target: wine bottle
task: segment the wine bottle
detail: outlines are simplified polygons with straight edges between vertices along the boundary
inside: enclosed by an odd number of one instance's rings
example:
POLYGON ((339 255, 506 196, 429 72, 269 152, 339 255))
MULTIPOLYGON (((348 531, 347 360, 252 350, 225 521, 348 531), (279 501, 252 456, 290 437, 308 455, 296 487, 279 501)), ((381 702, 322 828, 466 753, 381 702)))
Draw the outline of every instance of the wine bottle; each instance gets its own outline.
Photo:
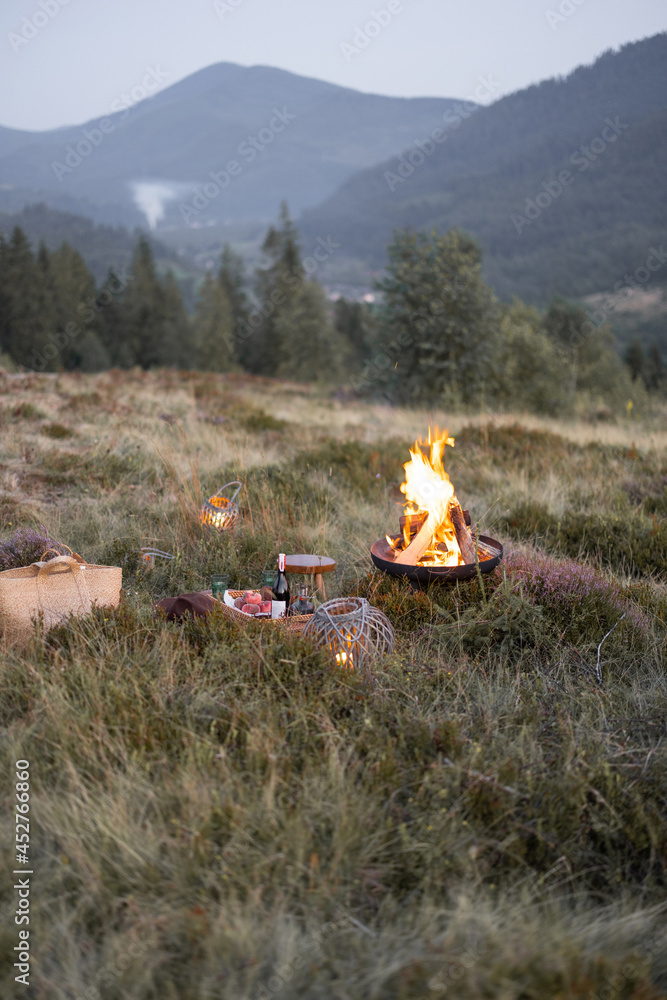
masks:
POLYGON ((314 613, 314 605, 309 599, 308 588, 307 584, 301 584, 299 597, 290 605, 289 612, 290 615, 309 615, 314 613))
POLYGON ((290 600, 290 594, 289 587, 285 573, 285 553, 280 553, 278 559, 278 567, 277 574, 272 587, 275 597, 272 607, 272 617, 280 617, 288 612, 290 600))

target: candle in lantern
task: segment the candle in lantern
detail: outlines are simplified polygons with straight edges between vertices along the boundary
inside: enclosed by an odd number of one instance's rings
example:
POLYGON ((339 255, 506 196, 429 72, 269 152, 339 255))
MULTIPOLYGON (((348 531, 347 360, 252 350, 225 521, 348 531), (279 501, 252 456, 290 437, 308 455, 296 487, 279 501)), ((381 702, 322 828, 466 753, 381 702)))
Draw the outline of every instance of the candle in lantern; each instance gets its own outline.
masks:
POLYGON ((231 528, 237 523, 239 515, 239 507, 235 501, 241 486, 239 480, 225 485, 215 495, 204 501, 200 514, 200 522, 211 526, 221 531, 231 528), (221 495, 226 488, 236 486, 236 490, 231 498, 226 497, 221 495))
POLYGON ((336 664, 345 669, 356 670, 364 667, 375 657, 393 650, 395 638, 392 626, 385 615, 362 598, 351 597, 328 601, 321 605, 304 628, 304 635, 310 635, 329 649, 336 664))

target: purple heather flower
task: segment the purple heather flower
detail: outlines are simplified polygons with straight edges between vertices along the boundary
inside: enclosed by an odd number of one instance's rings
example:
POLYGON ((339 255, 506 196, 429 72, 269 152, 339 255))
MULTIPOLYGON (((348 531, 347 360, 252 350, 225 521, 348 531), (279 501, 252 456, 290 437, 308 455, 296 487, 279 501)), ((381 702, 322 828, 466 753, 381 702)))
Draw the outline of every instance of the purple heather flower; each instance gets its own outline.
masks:
POLYGON ((36 528, 19 528, 7 539, 0 541, 0 571, 26 566, 40 560, 43 554, 49 549, 55 549, 61 554, 65 554, 66 550, 64 546, 50 537, 48 531, 44 526, 40 525, 36 528))
POLYGON ((564 609, 574 609, 585 599, 591 597, 605 602, 608 608, 620 618, 624 613, 633 626, 643 633, 647 632, 650 626, 650 620, 647 614, 634 608, 619 585, 588 565, 567 558, 559 559, 539 554, 515 550, 507 555, 505 563, 509 577, 522 582, 531 595, 543 604, 550 605, 558 604, 564 609))

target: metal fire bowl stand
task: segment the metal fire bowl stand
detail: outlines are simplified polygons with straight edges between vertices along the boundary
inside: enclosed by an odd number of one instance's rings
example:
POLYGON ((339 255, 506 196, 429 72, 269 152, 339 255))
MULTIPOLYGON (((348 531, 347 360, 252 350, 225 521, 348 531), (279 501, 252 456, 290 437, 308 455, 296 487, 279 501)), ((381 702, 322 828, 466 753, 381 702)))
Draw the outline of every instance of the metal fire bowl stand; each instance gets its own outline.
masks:
MULTIPOLYGON (((385 538, 375 541, 371 548, 371 555, 374 563, 377 568, 391 575, 399 577, 406 577, 410 582, 427 584, 434 581, 445 582, 462 580, 477 576, 477 564, 466 564, 454 567, 430 567, 398 564, 394 561, 391 548, 385 538)), ((486 573, 494 569, 499 563, 503 555, 503 547, 500 542, 486 535, 480 535, 478 540, 498 550, 498 555, 488 559, 479 561, 479 572, 486 573)), ((397 541, 401 536, 394 536, 397 541)))

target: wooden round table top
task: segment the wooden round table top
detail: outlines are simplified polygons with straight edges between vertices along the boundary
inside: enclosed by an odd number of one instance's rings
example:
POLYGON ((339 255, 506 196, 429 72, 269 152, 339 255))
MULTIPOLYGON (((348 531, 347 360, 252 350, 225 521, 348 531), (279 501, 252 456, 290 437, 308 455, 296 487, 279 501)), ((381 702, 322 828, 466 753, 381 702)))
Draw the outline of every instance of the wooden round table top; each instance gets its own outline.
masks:
POLYGON ((291 555, 286 555, 285 571, 289 573, 314 574, 320 575, 335 570, 336 566, 336 562, 332 558, 306 554, 293 554, 291 555))

